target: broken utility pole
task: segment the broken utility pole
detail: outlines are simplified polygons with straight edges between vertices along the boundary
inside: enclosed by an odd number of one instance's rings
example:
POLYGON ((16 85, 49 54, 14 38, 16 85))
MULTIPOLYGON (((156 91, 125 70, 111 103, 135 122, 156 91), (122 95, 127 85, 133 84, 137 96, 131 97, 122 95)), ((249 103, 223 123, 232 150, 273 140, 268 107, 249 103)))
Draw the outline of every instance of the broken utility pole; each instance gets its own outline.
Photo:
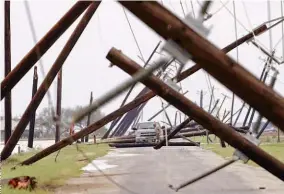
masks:
MULTIPOLYGON (((90 114, 89 112, 87 119, 87 128, 90 124, 91 112, 90 114)), ((90 103, 89 104, 91 105, 93 101, 93 94, 91 91, 90 98, 90 103)), ((88 135, 86 135, 85 138, 85 142, 88 142, 88 135)))
POLYGON ((284 131, 284 99, 270 88, 262 83, 254 76, 244 68, 208 41, 198 34, 182 21, 161 5, 159 3, 150 1, 137 2, 123 1, 118 1, 124 6, 166 40, 173 40, 176 44, 189 53, 193 61, 197 62, 202 68, 223 84, 237 95, 248 103, 261 114, 268 119, 283 131, 284 131))
MULTIPOLYGON (((33 148, 34 133, 35 121, 36 115, 36 111, 31 114, 29 129, 28 148, 33 148)), ((37 91, 38 79, 37 70, 37 66, 35 66, 34 69, 33 83, 32 90, 32 98, 34 97, 37 91)))
MULTIPOLYGON (((223 139, 229 144, 240 151, 247 156, 252 160, 277 177, 282 180, 284 180, 284 164, 261 149, 254 144, 243 137, 233 129, 215 118, 202 109, 186 98, 184 96, 167 85, 161 80, 154 76, 149 76, 141 81, 141 82, 155 92, 161 97, 170 103, 175 107, 180 110, 205 128, 211 131, 221 139, 223 139)), ((140 66, 116 49, 112 48, 106 57, 111 61, 111 63, 117 66, 132 76, 139 71, 141 71, 141 66, 140 66)))
POLYGON ((37 92, 32 100, 28 106, 21 119, 15 129, 12 135, 3 149, 1 153, 1 159, 7 159, 11 154, 13 150, 25 129, 29 121, 31 115, 38 107, 43 98, 55 77, 60 70, 62 68, 63 64, 74 47, 79 38, 95 12, 99 5, 101 1, 94 1, 87 10, 67 42, 61 52, 43 81, 37 92))
MULTIPOLYGON (((4 75, 5 77, 10 73, 11 69, 11 37, 10 18, 10 1, 6 1, 5 0, 4 5, 5 14, 4 12, 5 21, 5 25, 4 23, 5 29, 5 41, 4 39, 5 49, 4 53, 5 57, 5 71, 4 69, 5 74, 4 75)), ((7 92, 7 94, 4 101, 5 117, 5 131, 4 138, 5 144, 6 144, 11 135, 12 127, 12 111, 11 92, 7 92)))
MULTIPOLYGON (((33 66, 40 58, 37 54, 38 50, 42 57, 45 53, 56 41, 73 23, 87 8, 93 1, 79 1, 56 23, 38 43, 30 50, 27 54, 8 75, 4 79, 1 83, 1 100, 8 95, 8 92, 12 90, 12 89, 21 79, 33 66)), ((56 4, 56 2, 53 3, 56 4)), ((10 1, 5 1, 8 2, 10 1)))
POLYGON ((60 69, 59 73, 57 75, 57 98, 56 115, 56 126, 55 139, 55 143, 59 141, 60 141, 60 130, 61 114, 61 109, 62 93, 62 69, 60 69))
MULTIPOLYGON (((176 134, 188 124, 191 120, 192 119, 188 118, 176 127, 175 128, 167 137, 167 139, 168 141, 173 138, 176 134)), ((154 145, 154 149, 159 149, 166 144, 166 138, 165 138, 155 146, 154 145)))

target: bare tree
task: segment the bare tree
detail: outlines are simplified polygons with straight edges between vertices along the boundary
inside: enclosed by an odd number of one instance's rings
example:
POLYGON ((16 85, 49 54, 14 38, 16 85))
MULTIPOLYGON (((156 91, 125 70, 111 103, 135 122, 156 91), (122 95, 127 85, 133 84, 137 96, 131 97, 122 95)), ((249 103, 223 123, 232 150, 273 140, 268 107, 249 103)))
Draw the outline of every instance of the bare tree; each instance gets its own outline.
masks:
MULTIPOLYGON (((41 131, 44 137, 54 137, 55 133, 55 123, 53 119, 52 114, 49 108, 48 109, 47 107, 42 109, 39 113, 36 118, 36 124, 37 128, 41 131)), ((70 123, 71 119, 74 114, 75 113, 79 111, 84 107, 81 106, 77 106, 73 108, 62 108, 61 115, 61 121, 65 123, 70 123)), ((102 118, 104 116, 100 110, 97 110, 91 114, 90 121, 91 124, 102 118)), ((75 128, 80 129, 87 127, 87 117, 86 117, 79 122, 75 124, 75 128)), ((106 129, 107 128, 103 127, 90 135, 102 136, 106 131, 106 129)), ((61 127, 61 136, 68 136, 69 132, 69 128, 67 128, 61 127)))

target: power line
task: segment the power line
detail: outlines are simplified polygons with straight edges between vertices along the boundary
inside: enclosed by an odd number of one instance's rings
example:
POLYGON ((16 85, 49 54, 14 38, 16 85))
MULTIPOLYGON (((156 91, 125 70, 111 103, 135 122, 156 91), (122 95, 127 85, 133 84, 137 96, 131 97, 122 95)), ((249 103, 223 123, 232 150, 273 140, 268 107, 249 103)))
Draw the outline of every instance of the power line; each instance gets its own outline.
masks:
POLYGON ((216 14, 221 11, 224 7, 225 6, 231 1, 229 0, 227 1, 219 8, 214 12, 210 14, 212 15, 212 16, 216 14))
POLYGON ((194 2, 190 1, 191 3, 192 13, 194 18, 195 18, 195 14, 194 10, 193 3, 194 2))
POLYGON ((182 1, 180 0, 180 3, 182 11, 184 15, 184 18, 186 16, 183 6, 182 1))
POLYGON ((129 20, 126 12, 124 7, 122 7, 123 9, 124 14, 128 23, 130 29, 134 39, 137 47, 143 60, 144 63, 145 61, 144 57, 140 48, 137 40, 133 30, 131 24, 129 20))
MULTIPOLYGON (((235 1, 233 1, 233 5, 234 17, 234 21, 235 33, 236 43, 238 38, 237 31, 237 24, 236 17, 237 19, 236 14, 235 1)), ((230 122, 232 126, 233 124, 233 115, 234 117, 233 113, 235 96, 234 92, 232 92, 232 97, 231 112, 231 116, 230 120, 231 118, 230 122)), ((238 46, 236 46, 236 52, 237 62, 239 62, 239 53, 238 46)))
MULTIPOLYGON (((268 19, 270 22, 271 18, 271 13, 270 2, 271 1, 267 0, 267 7, 268 19)), ((272 37, 272 31, 273 30, 269 29, 269 38, 270 52, 272 52, 272 46, 273 42, 272 37)), ((270 24, 269 26, 271 26, 270 24)))
MULTIPOLYGON (((233 13, 229 10, 231 9, 228 9, 227 5, 226 5, 221 1, 223 0, 220 0, 221 3, 231 16, 234 17, 233 13)), ((251 32, 244 26, 245 25, 241 23, 243 22, 241 22, 237 19, 236 19, 240 26, 241 25, 247 32, 251 32)))
MULTIPOLYGON (((34 25, 32 18, 30 9, 28 1, 24 1, 24 3, 28 19, 30 27, 32 33, 32 37, 35 45, 37 44, 37 38, 35 30, 34 25)), ((46 75, 46 74, 44 70, 43 62, 41 58, 41 54, 39 49, 40 48, 36 47, 36 54, 39 60, 38 60, 41 72, 43 79, 46 75)), ((47 90, 48 104, 49 107, 52 113, 53 118, 55 118, 55 110, 53 104, 52 98, 49 90, 47 90)))

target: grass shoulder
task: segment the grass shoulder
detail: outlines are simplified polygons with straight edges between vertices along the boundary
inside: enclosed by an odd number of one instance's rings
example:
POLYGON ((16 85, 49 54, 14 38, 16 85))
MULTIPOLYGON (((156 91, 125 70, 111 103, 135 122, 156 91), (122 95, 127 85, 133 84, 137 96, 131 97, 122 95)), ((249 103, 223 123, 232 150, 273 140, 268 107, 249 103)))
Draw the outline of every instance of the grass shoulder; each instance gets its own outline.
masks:
MULTIPOLYGON (((282 143, 264 143, 260 145, 261 150, 262 149, 279 160, 283 162, 284 162, 284 142, 280 142, 282 143)), ((227 158, 231 158, 235 149, 233 147, 229 146, 225 147, 227 148, 222 148, 219 143, 216 143, 212 144, 203 144, 203 147, 206 149, 210 150, 219 155, 227 159, 227 158)), ((250 165, 254 166, 258 166, 257 164, 250 160, 248 163, 250 165)))
MULTIPOLYGON (((2 163, 1 169, 2 179, 15 177, 20 176, 35 176, 38 183, 38 188, 32 193, 43 194, 47 194, 54 190, 57 187, 63 184, 68 178, 73 177, 79 176, 83 172, 79 169, 88 164, 88 160, 78 151, 75 145, 74 145, 63 148, 60 152, 55 163, 55 158, 57 153, 52 154, 41 160, 31 165, 27 166, 19 166, 14 170, 10 169, 20 162, 30 157, 36 153, 36 151, 31 152, 12 156, 8 159, 2 163)), ((93 144, 78 144, 79 148, 84 151, 85 155, 87 155, 89 159, 93 160, 97 158, 106 154, 109 149, 108 145, 104 144, 95 145, 93 144)), ((30 193, 32 192, 21 190, 15 190, 9 189, 6 185, 2 189, 2 194, 23 194, 30 193)))

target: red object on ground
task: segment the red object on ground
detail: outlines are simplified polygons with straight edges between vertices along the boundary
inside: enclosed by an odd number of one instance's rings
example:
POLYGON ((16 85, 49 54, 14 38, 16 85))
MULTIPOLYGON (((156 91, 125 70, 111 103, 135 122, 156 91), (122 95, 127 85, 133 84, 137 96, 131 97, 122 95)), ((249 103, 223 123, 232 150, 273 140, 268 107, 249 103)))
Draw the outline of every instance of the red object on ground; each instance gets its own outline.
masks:
POLYGON ((35 177, 23 176, 21 177, 17 177, 13 178, 8 181, 8 185, 12 188, 17 189, 26 189, 33 190, 36 186, 37 182, 35 181, 35 177))

